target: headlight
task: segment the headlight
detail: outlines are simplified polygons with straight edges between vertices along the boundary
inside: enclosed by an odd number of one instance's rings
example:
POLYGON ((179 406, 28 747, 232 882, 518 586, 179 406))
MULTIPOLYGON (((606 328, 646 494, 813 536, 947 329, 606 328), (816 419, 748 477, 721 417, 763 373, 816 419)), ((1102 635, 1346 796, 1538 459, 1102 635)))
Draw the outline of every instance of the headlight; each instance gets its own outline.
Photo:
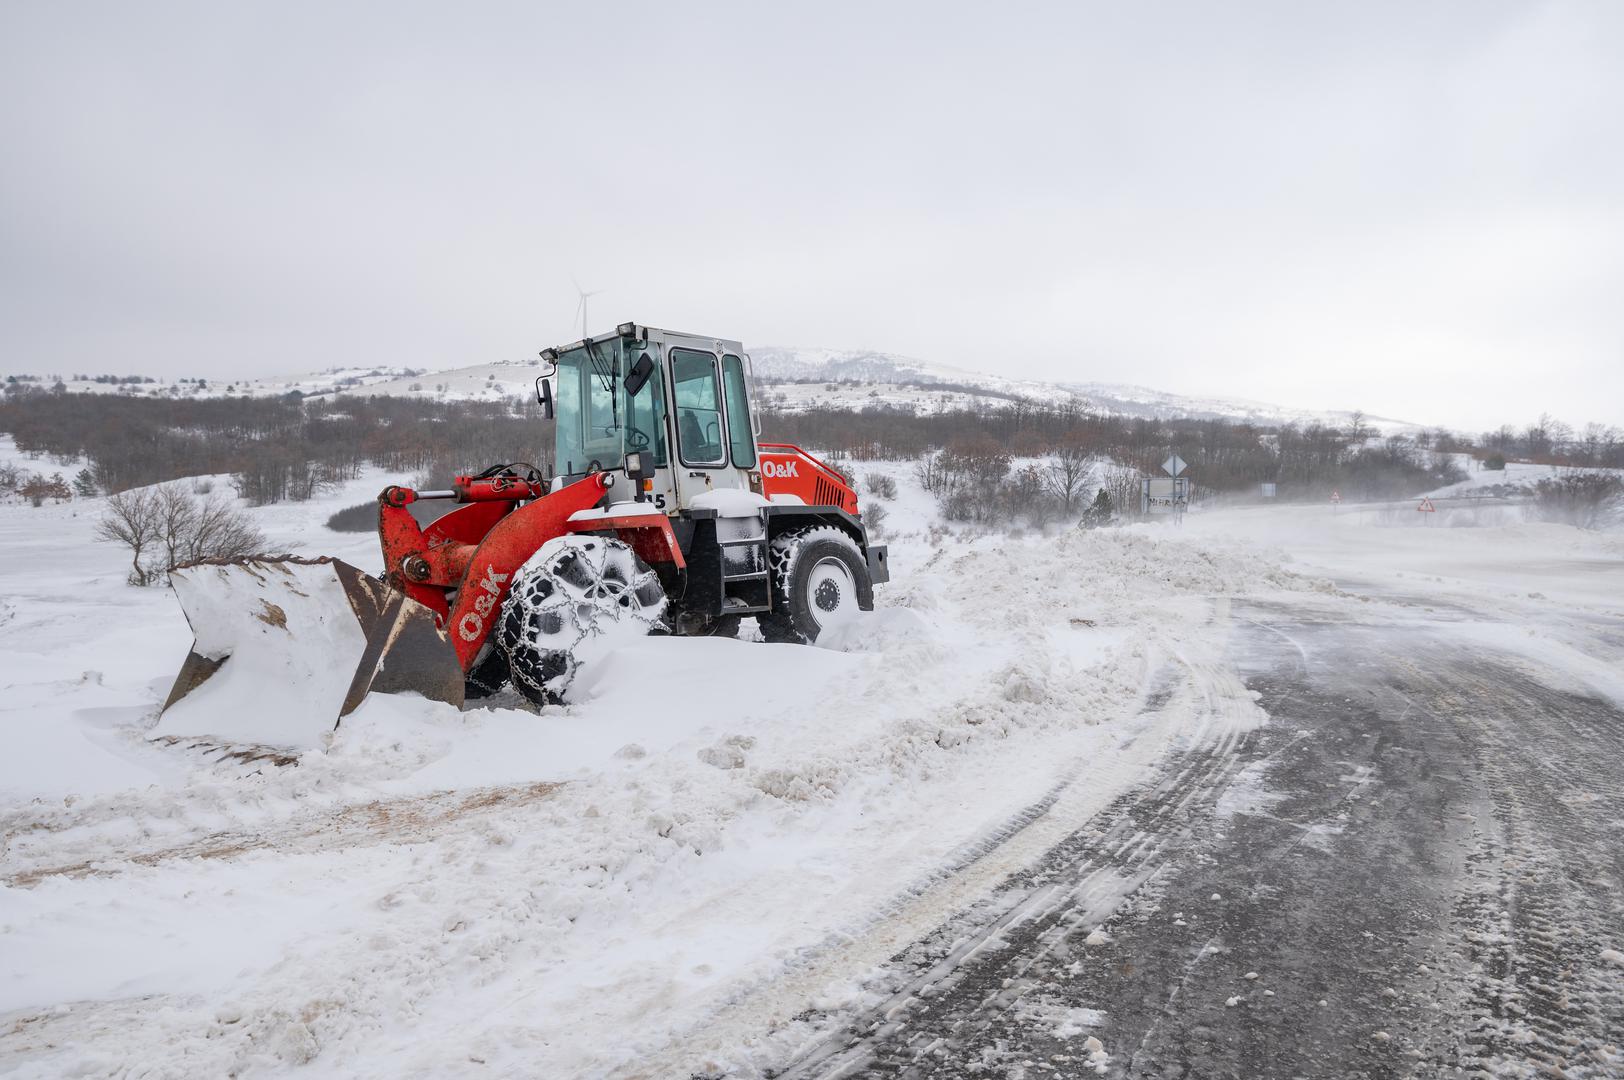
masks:
POLYGON ((640 452, 633 452, 627 454, 625 458, 625 471, 628 477, 638 476, 642 474, 643 470, 643 464, 642 457, 640 452))

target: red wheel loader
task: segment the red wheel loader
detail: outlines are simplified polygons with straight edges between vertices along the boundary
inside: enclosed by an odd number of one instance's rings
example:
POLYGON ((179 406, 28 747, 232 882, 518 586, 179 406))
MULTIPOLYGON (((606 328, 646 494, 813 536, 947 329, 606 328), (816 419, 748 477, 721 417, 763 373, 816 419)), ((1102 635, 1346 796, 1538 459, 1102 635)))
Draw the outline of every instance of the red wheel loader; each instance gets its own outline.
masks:
POLYGON ((511 687, 534 703, 560 701, 583 665, 627 634, 734 635, 744 617, 755 617, 768 642, 810 642, 853 612, 872 608, 872 587, 889 579, 886 547, 870 542, 853 488, 836 471, 796 445, 760 442, 751 404, 750 362, 740 343, 623 323, 612 333, 543 351, 537 396, 556 425, 555 476, 524 465, 500 465, 457 479, 450 490, 423 491, 392 485, 379 495, 380 579, 338 560, 265 557, 194 564, 175 571, 171 581, 196 636, 154 735, 298 749, 318 746, 372 692, 411 692, 457 704, 511 687), (408 507, 433 499, 456 507, 422 527, 408 507))

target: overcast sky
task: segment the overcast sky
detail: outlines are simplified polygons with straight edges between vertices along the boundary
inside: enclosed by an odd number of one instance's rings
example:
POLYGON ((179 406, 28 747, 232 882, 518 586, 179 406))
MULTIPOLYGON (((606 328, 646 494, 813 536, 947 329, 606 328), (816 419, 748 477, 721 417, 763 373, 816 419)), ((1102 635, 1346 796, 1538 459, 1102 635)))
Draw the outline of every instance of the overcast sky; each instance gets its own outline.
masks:
POLYGON ((1552 414, 1624 423, 1624 3, 1461 3, 649 4, 79 3, 0 0, 0 369, 242 376, 372 362, 439 368, 523 357, 576 336, 574 275, 589 290, 595 332, 626 319, 769 344, 878 349, 973 369, 1044 378, 1109 381, 1478 428, 1552 414))

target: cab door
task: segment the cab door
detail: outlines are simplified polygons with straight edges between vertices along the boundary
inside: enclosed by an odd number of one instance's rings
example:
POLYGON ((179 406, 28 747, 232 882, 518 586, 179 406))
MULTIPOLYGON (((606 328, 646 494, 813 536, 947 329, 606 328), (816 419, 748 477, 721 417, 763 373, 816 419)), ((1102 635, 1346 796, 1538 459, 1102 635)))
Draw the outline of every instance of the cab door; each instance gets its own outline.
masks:
MULTIPOLYGON (((749 485, 745 473, 734 462, 732 431, 729 424, 724 359, 715 352, 686 345, 669 348, 671 418, 676 452, 672 466, 679 506, 688 507, 696 496, 718 489, 744 489, 749 485)), ((747 452, 750 468, 755 464, 753 440, 747 452)), ((746 406, 742 418, 746 433, 750 427, 746 406)))

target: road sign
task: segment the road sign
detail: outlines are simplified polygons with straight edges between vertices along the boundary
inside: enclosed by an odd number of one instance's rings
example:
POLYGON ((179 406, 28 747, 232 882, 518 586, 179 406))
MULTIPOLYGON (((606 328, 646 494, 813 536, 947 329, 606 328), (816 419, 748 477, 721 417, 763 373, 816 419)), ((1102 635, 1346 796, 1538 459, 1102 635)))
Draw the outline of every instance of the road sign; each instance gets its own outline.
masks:
POLYGON ((1423 496, 1417 508, 1418 512, 1435 513, 1437 509, 1429 498, 1423 496))
POLYGON ((1163 470, 1171 477, 1177 477, 1184 471, 1187 466, 1185 462, 1174 452, 1162 465, 1163 470))
POLYGON ((1333 490, 1330 496, 1330 501, 1334 504, 1339 504, 1342 500, 1338 490, 1333 490))
POLYGON ((1262 498, 1275 498, 1277 494, 1277 484, 1272 482, 1261 482, 1260 486, 1262 498))
POLYGON ((1180 516, 1190 507, 1191 483, 1188 478, 1141 476, 1141 514, 1170 514, 1180 516))

